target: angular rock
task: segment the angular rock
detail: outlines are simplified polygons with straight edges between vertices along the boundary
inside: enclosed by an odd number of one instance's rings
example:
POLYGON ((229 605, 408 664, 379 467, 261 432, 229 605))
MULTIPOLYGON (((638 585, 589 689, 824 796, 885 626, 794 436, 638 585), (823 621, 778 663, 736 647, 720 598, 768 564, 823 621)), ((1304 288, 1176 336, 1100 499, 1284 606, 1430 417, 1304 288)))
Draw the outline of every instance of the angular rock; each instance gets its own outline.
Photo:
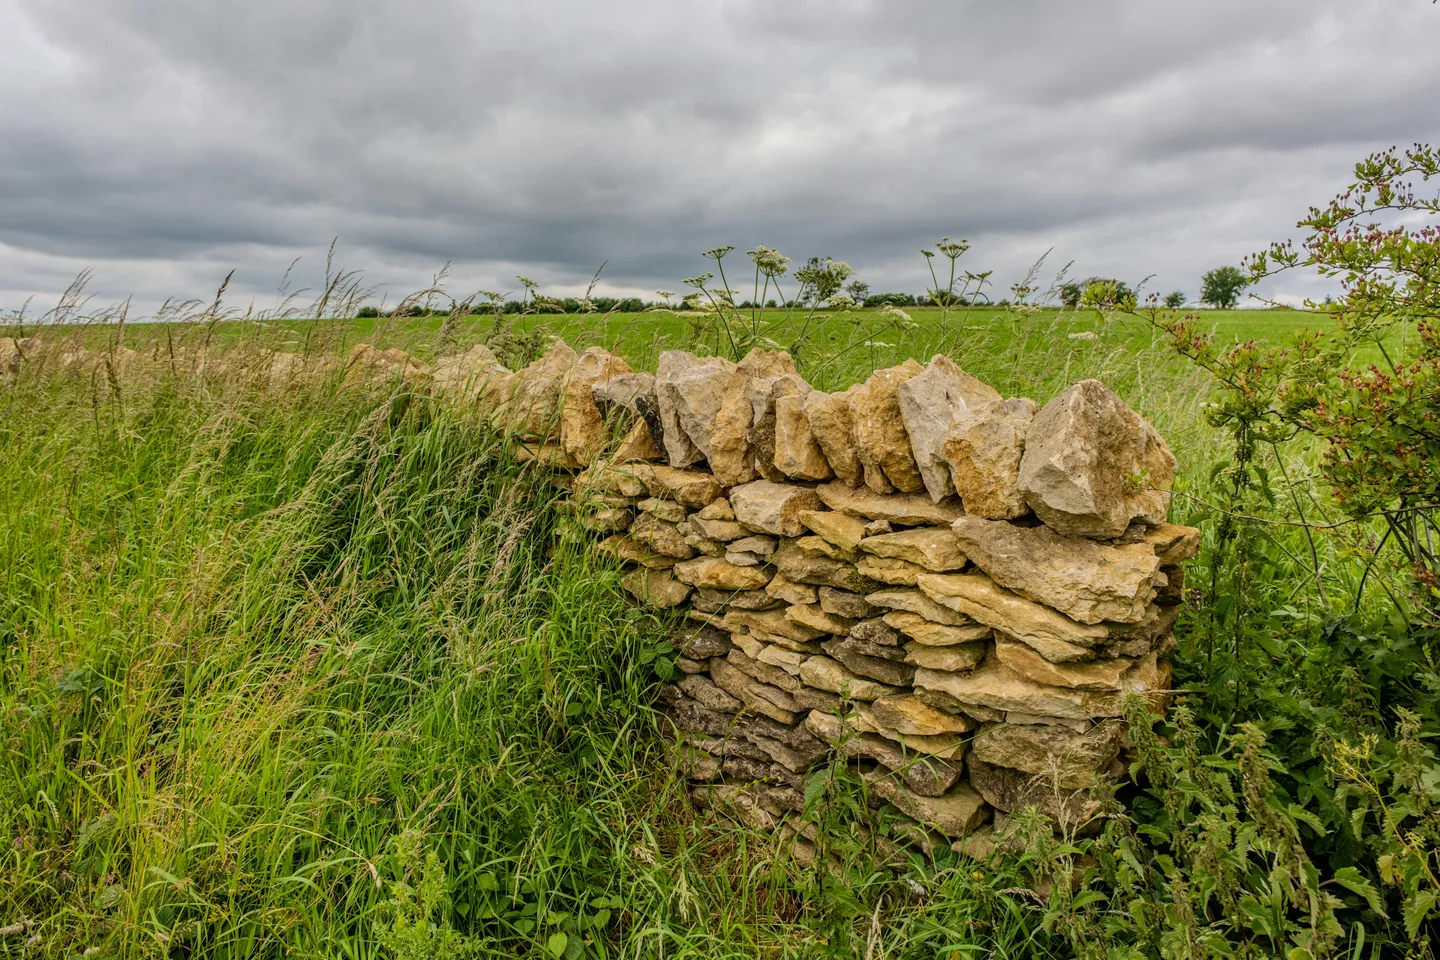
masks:
POLYGON ((559 446, 575 462, 582 465, 592 462, 599 453, 605 441, 605 422, 591 390, 595 384, 619 374, 632 373, 630 366, 622 359, 598 347, 590 347, 581 354, 570 369, 563 387, 559 429, 559 446))
POLYGON ((630 537, 617 535, 607 538, 596 545, 597 552, 628 562, 636 563, 654 569, 671 568, 678 562, 677 558, 657 553, 630 537))
POLYGON ((1156 526, 1147 526, 1142 529, 1141 540, 1152 548, 1162 566, 1171 566, 1193 558, 1199 551, 1201 540, 1201 531, 1193 527, 1167 523, 1163 523, 1156 526))
POLYGON ((630 535, 639 543, 656 553, 686 561, 695 555, 694 549, 688 544, 674 523, 667 522, 649 514, 638 516, 630 527, 630 535))
POLYGON ((930 572, 926 568, 903 560, 866 555, 861 557, 855 564, 855 568, 860 574, 880 582, 894 585, 911 586, 915 585, 919 576, 930 572))
POLYGON ((639 469, 649 469, 649 465, 622 466, 598 465, 582 472, 576 477, 573 488, 578 496, 585 497, 596 495, 611 494, 629 497, 638 497, 646 494, 646 487, 635 471, 639 469))
POLYGON ((941 448, 940 455, 949 469, 953 485, 968 514, 994 519, 1014 519, 1026 514, 1030 511, 1020 491, 1019 474, 1027 434, 1038 405, 1028 398, 1015 398, 1007 401, 997 401, 977 410, 971 418, 955 424, 941 448))
POLYGON ((987 725, 971 742, 971 757, 991 765, 1013 769, 1033 776, 1040 775, 1066 789, 1083 789, 1101 779, 1120 752, 1124 725, 1116 721, 1104 721, 1081 733, 1056 726, 1003 724, 987 725))
POLYGON ((776 610, 757 612, 733 611, 725 617, 725 626, 733 631, 746 631, 764 637, 779 637, 803 643, 815 640, 822 636, 824 632, 791 619, 788 615, 788 610, 776 610))
POLYGON ((727 552, 723 543, 705 536, 691 527, 690 521, 677 525, 684 538, 687 545, 701 554, 722 560, 727 552))
POLYGON ((729 492, 729 500, 738 522, 750 529, 780 536, 797 537, 806 530, 799 518, 800 513, 817 509, 820 505, 818 496, 810 488, 759 480, 732 488, 729 492))
POLYGON ((696 513, 693 519, 731 521, 735 520, 733 510, 727 498, 721 497, 714 500, 696 513))
POLYGON ((999 587, 985 574, 929 575, 918 577, 917 586, 935 601, 1029 644, 1048 659, 1058 662, 1092 659, 1095 655, 1094 649, 1110 639, 1111 633, 1105 626, 1080 624, 1053 610, 999 587))
POLYGON ((1006 522, 964 516, 952 524, 953 535, 975 564, 1000 586, 1052 608, 1081 623, 1094 624, 1106 621, 1133 622, 1143 621, 1160 585, 1159 558, 1149 544, 1109 545, 1083 539, 1063 537, 1047 527, 1022 527, 1006 522))
POLYGON ((989 815, 989 809, 980 794, 964 783, 959 783, 941 797, 926 797, 910 793, 898 782, 895 773, 880 768, 864 775, 872 788, 880 797, 889 802, 902 812, 950 837, 962 837, 983 824, 989 815))
POLYGON ((856 620, 872 617, 878 611, 861 595, 829 587, 820 587, 818 600, 823 611, 836 616, 856 620))
POLYGON ((698 660, 705 660, 712 657, 723 656, 730 650, 732 644, 728 632, 711 627, 702 627, 671 638, 671 642, 682 655, 698 660))
POLYGON ((737 591, 706 588, 699 588, 696 597, 717 604, 717 608, 753 611, 762 611, 776 608, 781 604, 762 590, 737 591))
POLYGON ((646 607, 653 609, 671 609, 683 603, 689 598, 691 591, 690 587, 675 580, 668 570, 654 570, 642 568, 625 575, 621 581, 622 586, 646 607))
POLYGON ((1000 637, 995 644, 996 655, 1000 662, 1015 672, 1036 683, 1078 690, 1096 692, 1118 691, 1126 688, 1126 679, 1141 666, 1137 659, 1115 658, 1073 663, 1051 663, 1028 645, 1000 637))
POLYGON ((637 418, 641 416, 638 401, 641 396, 655 396, 655 379, 653 375, 645 372, 622 372, 609 377, 598 379, 591 384, 592 398, 603 414, 622 409, 637 418))
POLYGON ((674 523, 678 523, 687 519, 687 511, 684 506, 673 501, 651 497, 643 500, 636 504, 636 508, 642 512, 652 514, 662 520, 674 523))
POLYGON ((808 604, 817 602, 819 598, 816 587, 809 585, 792 582, 780 575, 776 575, 766 588, 766 592, 777 600, 792 604, 808 604))
POLYGON ((735 363, 720 357, 700 357, 681 351, 664 351, 659 358, 655 382, 657 402, 663 427, 663 442, 672 467, 684 468, 709 457, 711 436, 726 387, 735 369, 735 363))
POLYGON ((819 632, 843 636, 848 634, 854 624, 853 620, 835 616, 826 612, 816 604, 797 604, 787 608, 786 615, 791 621, 819 632))
POLYGON ((766 536, 748 536, 729 544, 728 549, 738 551, 756 554, 762 556, 768 556, 774 553, 778 547, 778 543, 774 538, 766 536))
POLYGON ((876 723, 907 736, 936 736, 967 733, 976 727, 975 722, 966 717, 944 713, 925 703, 911 693, 878 699, 870 705, 876 723))
POLYGON ((665 459, 664 451, 656 444, 649 428, 644 421, 636 421, 620 442, 611 458, 613 463, 620 464, 657 461, 665 459))
POLYGON ((745 707, 780 723, 793 724, 797 718, 798 705, 784 690, 761 682, 737 668, 727 660, 714 660, 711 664, 711 676, 716 686, 742 701, 745 707))
POLYGON ((875 493, 883 494, 895 489, 907 493, 917 493, 925 488, 906 434, 901 411, 898 388, 905 381, 923 372, 924 368, 912 359, 903 364, 874 372, 866 382, 852 389, 849 398, 857 453, 865 469, 866 485, 875 493))
POLYGON ((774 401, 775 422, 774 443, 774 466, 789 478, 811 481, 827 480, 834 475, 830 465, 812 431, 804 411, 805 398, 808 391, 776 397, 774 401))
POLYGON ((1039 410, 1030 425, 1020 468, 1020 488, 1025 501, 1045 524, 1063 535, 1107 539, 1121 536, 1135 518, 1152 525, 1165 522, 1177 461, 1152 426, 1097 380, 1085 380, 1076 384, 1039 410))
POLYGON ((717 590, 740 591, 760 591, 769 583, 770 576, 755 568, 739 567, 722 560, 708 557, 701 557, 677 564, 673 571, 676 579, 693 586, 717 590))
POLYGON ((737 634, 733 636, 736 646, 726 655, 726 663, 761 682, 778 688, 792 694, 804 686, 790 671, 772 662, 776 658, 772 656, 761 659, 767 648, 775 646, 761 643, 752 637, 737 634))
POLYGON ((1057 787, 1051 778, 1041 775, 1032 775, 986 763, 972 757, 967 763, 970 785, 987 803, 1004 812, 1016 812, 1033 807, 1067 831, 1088 833, 1098 825, 1091 822, 1101 811, 1101 801, 1086 791, 1069 791, 1057 787))
POLYGON ((805 684, 820 690, 845 696, 852 700, 866 701, 894 695, 901 691, 892 686, 865 679, 856 675, 837 662, 826 657, 811 657, 801 666, 801 678, 805 684))
POLYGON ((867 655, 859 646, 865 642, 846 638, 829 640, 821 643, 825 652, 854 674, 899 688, 908 686, 914 677, 915 669, 913 665, 885 658, 867 655))
MULTIPOLYGON (((1077 720, 1117 717, 1121 714, 1121 694, 1087 692, 1035 683, 993 659, 967 673, 954 673, 918 668, 914 687, 940 691, 967 705, 972 704, 998 710, 1077 720)), ((1125 691, 1140 694, 1158 706, 1166 701, 1170 679, 1168 661, 1127 677, 1125 691)))
POLYGON ((691 508, 701 508, 721 496, 722 488, 712 475, 699 471, 683 470, 661 465, 635 464, 630 469, 631 473, 642 482, 651 496, 663 499, 671 499, 691 508))
POLYGON ((908 494, 894 495, 881 495, 865 490, 853 489, 841 483, 832 482, 818 486, 816 492, 827 507, 832 510, 871 520, 883 520, 904 525, 948 525, 964 514, 958 500, 948 500, 937 504, 932 502, 928 496, 908 494))
POLYGON ((859 559, 859 551, 848 551, 818 536, 805 536, 800 538, 795 542, 795 546, 811 557, 824 558, 847 563, 853 563, 859 559))
POLYGON ((885 623, 918 644, 938 648, 966 645, 987 639, 993 634, 992 629, 982 624, 972 623, 959 627, 936 623, 911 612, 897 611, 886 614, 883 619, 885 623))
POLYGON ((924 619, 938 624, 950 626, 973 626, 975 621, 947 607, 941 606, 918 589, 886 589, 869 594, 866 598, 871 604, 891 610, 912 613, 924 619))
POLYGON ((852 416, 849 399, 853 390, 840 394, 827 394, 820 391, 811 391, 803 397, 803 411, 812 435, 821 449, 828 464, 842 483, 852 487, 859 486, 863 479, 863 471, 855 441, 852 416))
POLYGON ((511 433, 542 438, 551 437, 557 433, 563 390, 569 374, 578 360, 578 354, 562 340, 557 339, 542 357, 516 373, 505 409, 505 426, 511 433))
POLYGON ((948 464, 942 454, 942 449, 953 428, 968 421, 980 408, 1001 400, 1000 394, 988 385, 967 374, 944 355, 936 355, 923 372, 899 384, 898 389, 899 403, 903 424, 925 488, 935 503, 956 493, 948 464))
MULTIPOLYGON (((955 533, 944 527, 917 527, 911 529, 865 538, 857 544, 860 550, 878 557, 902 560, 934 572, 958 571, 966 565, 967 558, 955 533)), ((969 518, 963 517, 956 521, 957 526, 969 518)))
POLYGON ((771 562, 781 575, 794 582, 833 587, 851 592, 868 594, 881 586, 878 582, 861 574, 851 565, 828 559, 808 556, 793 544, 784 546, 771 557, 771 562))
POLYGON ((738 712, 743 706, 741 701, 715 685, 709 677, 697 674, 686 678, 677 684, 681 690, 707 709, 732 713, 738 712))
POLYGON ((897 772, 908 789, 921 796, 941 796, 959 780, 963 773, 962 763, 933 757, 924 757, 906 753, 903 747, 888 739, 872 734, 846 734, 845 725, 838 716, 818 710, 811 710, 804 722, 806 729, 819 738, 834 745, 843 746, 847 756, 858 759, 872 759, 897 772))
POLYGON ((749 396, 751 376, 738 370, 730 375, 723 388, 723 393, 715 417, 710 443, 709 465, 718 480, 727 487, 753 481, 757 476, 751 444, 752 410, 749 396))
MULTIPOLYGON (((449 356, 437 360, 432 375, 432 382, 436 391, 450 396, 471 400, 478 399, 483 393, 486 382, 497 376, 505 376, 510 374, 487 346, 477 344, 464 354, 449 356)), ((3 344, 7 338, 0 338, 0 374, 6 371, 3 344)), ((18 352, 13 354, 16 365, 10 369, 18 369, 18 352)))
POLYGON ((750 535, 750 531, 735 520, 723 520, 702 518, 697 514, 690 518, 688 522, 702 535, 710 539, 723 543, 742 539, 750 535))
POLYGON ((986 656, 986 645, 982 643, 969 643, 952 646, 938 647, 912 642, 906 645, 906 661, 916 666, 939 671, 962 672, 971 670, 980 664, 986 656))
POLYGON ((902 642, 900 634, 881 619, 873 619, 856 623, 850 632, 850 637, 878 646, 885 646, 898 648, 902 642))

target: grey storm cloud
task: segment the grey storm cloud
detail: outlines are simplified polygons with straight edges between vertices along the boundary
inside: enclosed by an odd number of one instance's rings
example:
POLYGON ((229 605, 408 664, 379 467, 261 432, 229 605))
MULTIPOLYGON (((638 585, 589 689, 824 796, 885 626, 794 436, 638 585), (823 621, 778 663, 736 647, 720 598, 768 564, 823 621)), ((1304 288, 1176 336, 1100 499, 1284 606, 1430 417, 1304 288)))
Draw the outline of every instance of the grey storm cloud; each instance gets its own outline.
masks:
MULTIPOLYGON (((1393 143, 1440 139, 1440 8, 1422 0, 1090 0, 1084 4, 1047 0, 785 0, 777 3, 634 0, 504 3, 449 0, 67 0, 0 0, 0 309, 56 294, 79 269, 93 268, 92 293, 152 305, 167 295, 202 296, 234 267, 241 297, 272 290, 296 256, 312 280, 333 237, 342 262, 396 295, 421 286, 448 260, 452 287, 514 290, 519 271, 557 292, 577 289, 604 261, 607 290, 647 293, 704 269, 701 251, 719 244, 776 246, 797 259, 819 253, 849 260, 874 289, 920 289, 928 278, 918 249, 944 235, 971 239, 971 269, 994 269, 1005 285, 1051 248, 1049 265, 1196 292, 1199 274, 1292 233, 1296 218, 1343 187, 1355 159, 1393 143)), ((1311 294, 1317 286, 1297 277, 1272 295, 1311 294)))

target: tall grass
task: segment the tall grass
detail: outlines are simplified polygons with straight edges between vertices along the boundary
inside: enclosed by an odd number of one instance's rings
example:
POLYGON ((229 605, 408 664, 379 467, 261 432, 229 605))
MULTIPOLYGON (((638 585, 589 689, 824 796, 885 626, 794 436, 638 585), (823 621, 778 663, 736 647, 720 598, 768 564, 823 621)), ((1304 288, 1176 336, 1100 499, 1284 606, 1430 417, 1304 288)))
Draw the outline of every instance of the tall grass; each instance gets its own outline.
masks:
POLYGON ((114 381, 24 376, 0 393, 0 956, 385 956, 376 933, 406 908, 393 883, 417 878, 397 841, 415 837, 446 872, 435 922, 452 927, 465 955, 726 957, 843 955, 932 956, 943 945, 983 944, 997 956, 1044 955, 1034 910, 1005 890, 1015 878, 960 868, 954 857, 916 865, 906 882, 863 862, 840 879, 784 863, 766 839, 691 811, 680 781, 660 755, 651 705, 670 625, 623 603, 614 570, 593 559, 563 523, 552 478, 511 460, 498 440, 464 415, 395 384, 346 388, 333 379, 270 393, 248 383, 170 375, 162 364, 154 376, 114 381))

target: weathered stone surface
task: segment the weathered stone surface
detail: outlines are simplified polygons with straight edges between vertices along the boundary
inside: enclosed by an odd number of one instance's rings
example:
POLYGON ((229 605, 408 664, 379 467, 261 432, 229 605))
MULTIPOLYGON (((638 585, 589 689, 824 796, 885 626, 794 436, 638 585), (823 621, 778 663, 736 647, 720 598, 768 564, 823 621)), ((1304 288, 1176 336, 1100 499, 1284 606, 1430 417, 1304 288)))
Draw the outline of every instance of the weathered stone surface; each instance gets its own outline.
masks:
POLYGON ((866 701, 894 695, 900 692, 896 687, 863 678, 853 673, 834 660, 821 656, 807 659, 801 668, 801 679, 808 685, 817 689, 846 696, 853 700, 866 701))
POLYGON ((894 532, 894 528, 891 522, 885 519, 869 520, 865 526, 865 537, 872 537, 879 536, 894 532))
POLYGON ((702 508, 719 497, 723 491, 719 484, 712 475, 699 471, 683 470, 662 465, 646 464, 635 464, 628 468, 632 475, 641 481, 651 496, 663 499, 671 499, 691 508, 702 508))
POLYGON ((700 557, 677 564, 674 570, 676 579, 693 586, 717 590, 740 591, 760 591, 769 583, 770 576, 755 568, 739 567, 722 560, 709 557, 700 557))
POLYGON ((851 565, 837 561, 807 555, 792 543, 783 547, 771 557, 771 562, 781 575, 794 582, 833 587, 857 593, 869 593, 881 586, 878 582, 861 574, 851 565))
POLYGON ((782 689, 759 681, 735 667, 728 659, 711 661, 711 676, 716 686, 742 701, 745 707, 781 723, 792 724, 797 720, 798 704, 782 689))
POLYGON ((804 685, 788 670, 773 662, 776 658, 772 656, 762 659, 761 655, 771 646, 741 634, 733 634, 732 639, 736 644, 725 657, 729 664, 757 680, 793 694, 804 685))
POLYGON ((1163 606, 1173 606, 1183 603, 1185 598, 1185 568, 1174 566, 1161 568, 1160 573, 1165 579, 1165 584, 1157 590, 1155 602, 1163 606))
POLYGON ((907 736, 936 736, 967 733, 976 727, 975 721, 963 716, 944 713, 925 703, 911 693, 878 699, 870 705, 876 723, 907 736))
POLYGON ((727 553, 723 542, 709 538, 693 528, 690 520, 677 525, 677 529, 682 533, 686 543, 699 553, 708 556, 720 559, 724 558, 727 553))
POLYGON ((1149 544, 1112 545, 1060 535, 1047 527, 1022 527, 1006 522, 964 516, 952 524, 953 536, 969 556, 995 583, 1029 599, 1047 605, 1082 623, 1095 624, 1105 621, 1136 622, 1144 619, 1160 583, 1158 558, 1149 544))
POLYGON ((838 714, 844 710, 844 700, 836 694, 807 686, 803 686, 798 690, 793 692, 793 696, 802 709, 811 710, 820 710, 827 713, 838 714))
MULTIPOLYGON (((509 373, 487 346, 477 344, 465 353, 444 357, 437 360, 432 373, 432 383, 436 391, 457 398, 472 400, 477 399, 482 393, 486 382, 497 375, 505 375, 509 373)), ((4 344, 8 341, 13 344, 9 338, 0 338, 0 373, 6 372, 7 367, 4 344)), ((18 350, 11 354, 18 363, 18 350)))
POLYGON ((591 386, 592 398, 603 414, 616 410, 623 410, 636 417, 641 417, 637 398, 644 396, 655 397, 655 377, 647 372, 622 372, 593 382, 591 386))
POLYGON ((589 347, 578 357, 568 372, 562 391, 559 431, 559 446, 575 463, 583 465, 592 462, 599 453, 605 441, 605 425, 603 416, 593 396, 592 388, 595 383, 618 375, 632 372, 628 362, 598 347, 589 347))
POLYGON ((575 479, 573 489, 579 497, 584 498, 596 495, 609 494, 631 497, 638 497, 646 494, 646 487, 636 472, 637 469, 649 469, 649 465, 618 466, 605 464, 596 466, 582 471, 575 479))
POLYGON ((735 519, 733 510, 727 498, 719 497, 698 511, 692 519, 731 521, 735 519))
POLYGON ((1061 534, 1109 539, 1121 536, 1135 518, 1154 525, 1164 522, 1177 461, 1154 429, 1098 380, 1085 380, 1076 384, 1042 408, 1030 424, 1020 470, 1020 488, 1026 502, 1041 520, 1061 534))
POLYGON ((1069 791, 1056 787, 1052 779, 1043 775, 1033 775, 989 764, 971 757, 967 763, 970 786, 996 809, 1006 812, 1016 812, 1033 807, 1066 830, 1074 831, 1088 825, 1101 811, 1101 802, 1086 791, 1069 791))
MULTIPOLYGON (((1121 694, 1096 693, 1039 684, 1024 677, 992 658, 968 673, 954 673, 921 668, 916 671, 915 687, 942 691, 961 703, 988 707, 998 710, 1077 720, 1120 716, 1121 694)), ((1126 679, 1126 692, 1134 692, 1148 697, 1153 703, 1162 704, 1168 694, 1170 664, 1166 663, 1140 670, 1126 679)))
POLYGON ((971 743, 971 757, 989 764, 1016 770, 1032 775, 1041 775, 1065 789, 1080 789, 1090 786, 1102 777, 1119 754, 1123 729, 1119 721, 1104 721, 1081 733, 1058 726, 1001 724, 987 725, 971 743))
POLYGON ((863 469, 856 446, 849 398, 852 391, 839 394, 830 394, 812 390, 803 397, 803 410, 812 435, 820 447, 828 463, 841 482, 852 487, 857 486, 863 481, 863 469))
POLYGON ((897 366, 876 371, 864 383, 852 389, 849 398, 857 453, 865 470, 866 485, 874 493, 883 494, 895 489, 909 494, 923 491, 924 485, 906 434, 901 411, 898 389, 901 384, 922 372, 924 368, 913 359, 897 366))
POLYGON ((817 604, 796 604, 787 608, 786 613, 787 618, 794 622, 823 633, 839 635, 847 635, 854 624, 853 620, 836 616, 826 612, 817 604))
POLYGON ((964 514, 958 500, 949 500, 936 504, 925 495, 881 495, 865 490, 853 489, 841 483, 832 482, 818 486, 816 491, 822 501, 832 510, 871 520, 884 520, 905 525, 947 525, 964 514))
POLYGON ((959 783, 941 797, 926 797, 914 794, 904 788, 893 772, 880 768, 865 775, 866 779, 877 794, 907 815, 951 837, 961 837, 983 824, 990 811, 981 795, 964 783, 959 783))
POLYGON ((970 644, 987 639, 992 635, 992 629, 982 624, 970 623, 964 626, 954 626, 936 623, 916 614, 904 611, 895 611, 884 615, 884 622, 918 644, 939 648, 970 644))
POLYGON ((1080 624, 1049 608, 998 587, 987 575, 977 574, 930 574, 918 577, 917 586, 935 601, 1029 644, 1048 659, 1058 662, 1092 659, 1095 655, 1094 649, 1110 639, 1110 632, 1105 626, 1080 624))
POLYGON ((723 520, 702 518, 698 513, 690 518, 688 522, 702 535, 710 539, 724 543, 741 539, 750 535, 750 531, 735 520, 723 520))
POLYGON ((672 567, 678 562, 677 558, 657 553, 630 537, 617 535, 609 537, 597 544, 595 549, 601 554, 611 556, 622 561, 635 563, 654 569, 660 569, 672 567))
POLYGON ((859 573, 880 582, 894 585, 911 586, 915 585, 919 576, 929 572, 926 568, 903 560, 864 555, 856 562, 855 567, 859 573))
POLYGON ((657 402, 663 427, 663 442, 672 467, 687 467, 709 457, 711 437, 726 387, 735 369, 735 363, 720 357, 700 357, 681 351, 664 351, 659 358, 655 382, 657 402))
POLYGON ((1079 690, 1096 692, 1117 691, 1125 688, 1125 679, 1140 667, 1138 660, 1126 658, 1115 658, 1073 663, 1051 663, 1028 645, 1000 637, 996 640, 995 651, 999 661, 1015 672, 1037 683, 1079 690))
POLYGON ((679 560, 687 560, 695 555, 694 549, 686 543, 683 534, 677 529, 676 524, 662 520, 650 514, 645 514, 636 518, 630 528, 630 534, 635 540, 655 553, 673 557, 679 560))
POLYGON ((731 641, 728 632, 712 627, 701 627, 696 629, 685 631, 671 638, 671 642, 683 656, 699 660, 704 660, 718 656, 724 656, 731 648, 731 641))
POLYGON ((661 520, 676 523, 686 520, 688 512, 684 506, 674 501, 667 500, 651 497, 640 501, 636 506, 639 511, 652 514, 661 520))
POLYGON ((860 555, 858 550, 854 551, 844 549, 818 536, 803 536, 796 541, 795 545, 808 556, 813 557, 825 558, 846 563, 853 563, 858 560, 860 555))
POLYGON ((637 420, 621 440, 611 458, 612 463, 622 464, 663 460, 666 455, 654 440, 650 429, 643 420, 637 420))
POLYGON ((668 570, 652 570, 645 567, 633 571, 622 578, 621 585, 643 605, 652 609, 670 609, 678 606, 690 597, 691 587, 677 581, 668 570))
POLYGON ((729 544, 728 549, 755 554, 763 557, 773 554, 778 548, 778 543, 773 537, 752 535, 740 539, 729 544))
POLYGON ((845 725, 837 715, 813 709, 805 718, 805 726, 812 734, 832 744, 843 746, 848 757, 874 760, 897 772, 909 790, 921 796, 941 796, 959 780, 963 772, 963 763, 939 758, 907 754, 902 745, 875 734, 853 733, 846 735, 845 725))
POLYGON ((505 409, 505 425, 509 432, 524 436, 544 438, 554 436, 558 431, 558 422, 564 386, 571 370, 579 359, 577 353, 563 341, 557 339, 542 357, 516 373, 505 409))
POLYGON ((820 505, 817 493, 806 487, 776 483, 766 480, 758 480, 753 482, 732 488, 729 492, 729 500, 738 522, 751 530, 789 537, 799 536, 805 529, 799 518, 800 513, 817 509, 820 505))
MULTIPOLYGON (((902 560, 934 572, 958 571, 966 565, 967 558, 956 535, 947 527, 918 527, 910 529, 862 539, 858 545, 860 550, 878 557, 902 560)), ((961 518, 957 524, 968 518, 961 518)))
POLYGON ((763 612, 733 611, 725 617, 725 626, 733 631, 743 630, 764 637, 779 637, 801 642, 809 642, 822 636, 824 632, 791 619, 788 615, 788 609, 777 609, 763 612))
POLYGON ((1027 398, 1015 398, 1007 401, 996 401, 974 411, 972 416, 954 424, 940 451, 940 457, 948 467, 953 484, 968 514, 995 519, 1014 519, 1029 513, 1019 486, 1020 465, 1029 428, 1038 404, 1027 398))
POLYGON ((850 637, 881 646, 899 647, 902 641, 900 634, 881 619, 872 619, 859 622, 851 629, 850 637))
POLYGON ((916 666, 939 671, 961 672, 971 670, 984 660, 987 646, 983 643, 967 643, 951 646, 933 646, 912 641, 905 646, 907 662, 916 666))
POLYGON ((739 711, 743 705, 740 700, 716 686, 709 677, 697 674, 688 676, 677 684, 680 689, 708 709, 733 713, 739 711))
POLYGON ((1194 557, 1199 551, 1201 540, 1201 531, 1193 527, 1167 523, 1163 523, 1157 526, 1141 526, 1140 539, 1152 548, 1162 566, 1170 566, 1181 563, 1194 557))
POLYGON ((968 421, 980 408, 1001 400, 999 393, 989 386, 967 374, 944 355, 936 355, 923 372, 899 384, 898 395, 903 424, 925 488, 936 503, 956 493, 949 465, 943 456, 943 447, 953 428, 968 421))
POLYGON ((865 642, 846 637, 823 641, 822 646, 825 652, 854 674, 897 687, 906 687, 911 683, 915 672, 915 665, 883 657, 871 656, 864 648, 865 642))
POLYGON ((826 612, 839 617, 845 617, 852 621, 872 617, 878 610, 861 595, 829 587, 820 587, 818 597, 821 608, 826 612))
POLYGON ((866 599, 874 605, 896 611, 909 612, 934 623, 950 626, 973 626, 975 621, 947 607, 941 606, 918 589, 886 589, 869 594, 866 599))
POLYGON ((752 481, 757 477, 751 445, 752 411, 749 394, 751 378, 746 372, 733 371, 724 386, 712 429, 708 462, 718 480, 727 487, 752 481))
POLYGON ((768 594, 778 600, 793 604, 809 604, 817 602, 819 598, 816 587, 806 584, 795 583, 782 576, 777 574, 766 588, 768 594))
POLYGON ((774 466, 789 478, 812 481, 826 480, 834 475, 830 465, 812 431, 804 411, 806 396, 811 390, 776 397, 774 401, 775 428, 774 433, 774 466))
POLYGON ((761 478, 776 482, 786 482, 789 478, 774 465, 775 435, 776 421, 774 404, 777 388, 782 396, 799 389, 798 385, 792 383, 785 386, 778 386, 783 378, 767 377, 763 378, 753 378, 748 381, 748 395, 751 408, 751 426, 748 436, 748 441, 753 468, 761 478))

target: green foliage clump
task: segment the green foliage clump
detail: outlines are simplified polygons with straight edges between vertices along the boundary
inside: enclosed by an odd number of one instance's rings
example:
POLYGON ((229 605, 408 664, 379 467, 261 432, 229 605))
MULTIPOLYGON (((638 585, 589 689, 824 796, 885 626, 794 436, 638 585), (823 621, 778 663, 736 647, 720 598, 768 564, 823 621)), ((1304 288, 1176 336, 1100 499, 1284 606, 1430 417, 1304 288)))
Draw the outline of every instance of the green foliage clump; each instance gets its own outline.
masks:
POLYGON ((1250 281, 1239 268, 1232 266, 1223 266, 1207 272, 1202 276, 1200 301, 1218 309, 1232 309, 1238 304, 1240 293, 1250 281))

